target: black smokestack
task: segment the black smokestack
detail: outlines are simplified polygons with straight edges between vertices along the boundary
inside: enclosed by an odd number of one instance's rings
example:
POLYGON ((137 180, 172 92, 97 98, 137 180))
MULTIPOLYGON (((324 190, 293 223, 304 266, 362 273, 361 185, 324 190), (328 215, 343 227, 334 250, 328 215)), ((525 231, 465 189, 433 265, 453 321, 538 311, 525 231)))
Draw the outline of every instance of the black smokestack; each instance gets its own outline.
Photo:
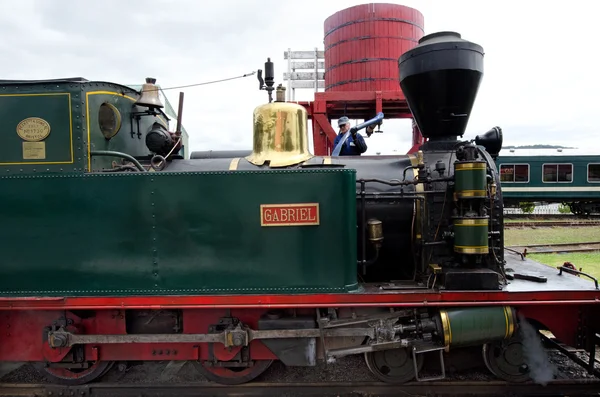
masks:
POLYGON ((403 54, 399 60, 400 85, 415 120, 421 131, 422 135, 430 140, 444 140, 453 139, 464 134, 483 74, 483 48, 477 44, 461 39, 460 34, 453 32, 439 32, 425 36, 419 40, 418 46, 403 54))

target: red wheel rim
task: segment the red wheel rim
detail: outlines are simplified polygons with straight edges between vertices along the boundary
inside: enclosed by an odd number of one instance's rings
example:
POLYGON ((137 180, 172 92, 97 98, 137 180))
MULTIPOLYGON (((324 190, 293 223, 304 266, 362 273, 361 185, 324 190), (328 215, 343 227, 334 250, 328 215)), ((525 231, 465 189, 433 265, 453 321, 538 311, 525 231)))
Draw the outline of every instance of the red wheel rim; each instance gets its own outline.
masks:
POLYGON ((68 368, 48 367, 43 363, 38 363, 37 367, 48 379, 54 383, 69 385, 78 385, 90 382, 104 375, 112 366, 115 363, 111 361, 98 361, 89 363, 92 364, 87 368, 68 368))
POLYGON ((257 360, 251 362, 249 367, 233 367, 207 366, 200 362, 193 362, 197 370, 208 379, 217 383, 229 385, 233 385, 245 383, 251 381, 262 374, 269 368, 273 361, 274 360, 257 360))

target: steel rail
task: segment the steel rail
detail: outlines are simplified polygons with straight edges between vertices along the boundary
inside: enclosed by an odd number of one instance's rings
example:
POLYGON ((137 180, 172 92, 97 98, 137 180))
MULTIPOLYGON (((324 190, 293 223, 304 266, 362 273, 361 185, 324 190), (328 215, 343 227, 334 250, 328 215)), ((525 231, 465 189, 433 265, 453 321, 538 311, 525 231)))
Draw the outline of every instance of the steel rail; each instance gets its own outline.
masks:
POLYGON ((505 212, 504 217, 505 220, 516 219, 556 219, 575 220, 579 220, 598 219, 600 216, 600 214, 579 215, 571 214, 506 214, 505 212))
POLYGON ((542 253, 555 253, 578 252, 587 252, 600 251, 600 242, 594 241, 596 242, 583 242, 561 243, 537 244, 526 244, 506 246, 509 250, 522 252, 527 248, 527 254, 542 253))
POLYGON ((587 227, 596 226, 600 225, 600 221, 583 221, 579 222, 575 221, 518 221, 508 222, 504 221, 504 228, 507 229, 521 227, 553 227, 557 226, 580 227, 587 227))
POLYGON ((416 382, 398 385, 373 382, 288 383, 267 382, 257 382, 236 386, 230 386, 202 383, 156 384, 151 383, 119 384, 100 383, 81 386, 67 386, 31 384, 0 384, 0 396, 44 396, 57 397, 61 396, 98 397, 110 396, 114 397, 197 396, 278 396, 288 395, 306 396, 310 395, 321 396, 371 395, 384 396, 421 396, 425 395, 448 396, 496 396, 517 395, 540 396, 600 396, 600 379, 578 379, 576 380, 554 380, 545 385, 532 383, 512 384, 501 381, 462 381, 416 382))

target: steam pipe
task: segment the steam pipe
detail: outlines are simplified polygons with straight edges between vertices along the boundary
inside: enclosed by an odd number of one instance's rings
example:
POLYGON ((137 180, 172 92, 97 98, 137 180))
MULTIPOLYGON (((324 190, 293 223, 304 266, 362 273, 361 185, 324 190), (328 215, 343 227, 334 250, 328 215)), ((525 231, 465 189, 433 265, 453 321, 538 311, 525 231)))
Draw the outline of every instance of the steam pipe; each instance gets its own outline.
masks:
POLYGON ((374 178, 370 179, 360 179, 355 182, 359 183, 363 181, 368 182, 376 182, 384 184, 391 186, 402 186, 415 185, 424 182, 432 183, 439 182, 446 182, 455 180, 453 177, 443 177, 441 178, 428 178, 424 181, 420 181, 417 179, 413 179, 409 181, 400 181, 396 182, 388 181, 383 180, 374 178))
POLYGON ((91 157, 92 156, 111 156, 118 157, 131 161, 139 171, 143 172, 147 172, 146 171, 139 162, 139 161, 132 156, 128 154, 120 152, 114 151, 95 150, 90 152, 91 157))
POLYGON ((365 189, 366 181, 361 179, 361 207, 362 229, 362 258, 361 262, 363 269, 363 274, 367 273, 366 272, 366 202, 365 193, 366 193, 365 189))
POLYGON ((331 156, 339 156, 339 154, 343 145, 351 134, 354 135, 358 131, 373 125, 379 124, 383 120, 384 116, 383 112, 379 112, 376 117, 366 121, 363 123, 353 127, 343 135, 342 139, 338 143, 332 152, 331 156))
POLYGON ((406 167, 403 170, 403 181, 407 180, 406 179, 406 172, 410 169, 419 169, 420 166, 418 165, 415 166, 411 165, 406 167))
POLYGON ((353 127, 350 130, 351 133, 356 132, 360 130, 368 127, 372 125, 378 124, 383 120, 384 116, 383 112, 379 112, 376 117, 366 121, 363 123, 353 127))
POLYGON ((184 92, 180 92, 179 94, 179 98, 178 111, 177 118, 176 133, 177 135, 181 135, 182 131, 182 116, 183 108, 184 96, 184 92))

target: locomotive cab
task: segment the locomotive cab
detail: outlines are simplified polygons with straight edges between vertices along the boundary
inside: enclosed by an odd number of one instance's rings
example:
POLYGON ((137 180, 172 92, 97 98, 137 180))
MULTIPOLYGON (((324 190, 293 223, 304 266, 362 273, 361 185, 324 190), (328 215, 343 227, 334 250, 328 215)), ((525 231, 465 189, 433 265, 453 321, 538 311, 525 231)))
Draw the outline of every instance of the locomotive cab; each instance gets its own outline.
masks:
POLYGON ((3 118, 0 124, 6 132, 3 136, 4 143, 0 151, 0 166, 5 174, 31 175, 36 174, 79 174, 95 172, 115 172, 128 169, 147 170, 151 168, 149 160, 158 155, 182 158, 186 156, 188 136, 185 132, 169 133, 170 111, 163 111, 164 106, 159 97, 159 87, 155 85, 156 80, 148 77, 138 93, 134 88, 114 83, 88 80, 81 78, 65 78, 67 79, 18 81, 8 80, 0 81, 3 92, 0 101, 3 118), (141 162, 146 162, 146 167, 142 167, 141 162))

